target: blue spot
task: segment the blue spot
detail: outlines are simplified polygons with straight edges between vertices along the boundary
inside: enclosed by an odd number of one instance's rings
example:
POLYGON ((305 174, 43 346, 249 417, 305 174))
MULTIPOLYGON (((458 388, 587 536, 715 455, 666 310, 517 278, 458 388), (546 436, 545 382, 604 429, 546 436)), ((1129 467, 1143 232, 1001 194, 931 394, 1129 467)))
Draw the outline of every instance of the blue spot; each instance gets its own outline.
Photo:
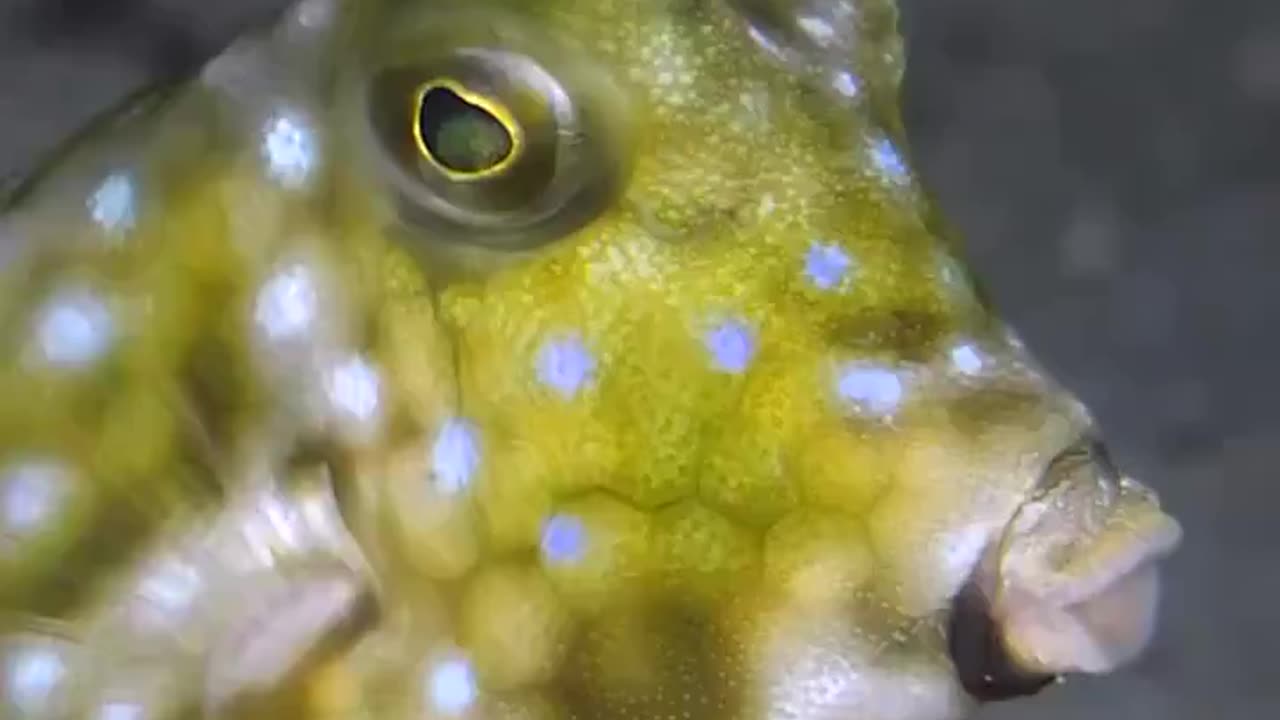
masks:
POLYGON ((873 142, 870 151, 872 162, 882 174, 894 183, 903 184, 908 180, 910 173, 902 156, 889 138, 882 138, 873 142))
POLYGON ((847 98, 854 98, 861 92, 862 84, 860 80, 850 72, 841 70, 837 72, 833 75, 831 80, 832 86, 839 94, 847 98))
POLYGON ((39 347, 45 361, 51 365, 62 368, 83 368, 102 357, 112 346, 115 333, 114 319, 104 300, 88 290, 76 289, 67 291, 49 303, 43 310, 36 329, 39 347))
POLYGON ((749 327, 739 321, 727 321, 709 332, 704 341, 716 364, 721 370, 731 373, 740 373, 746 370, 755 352, 755 342, 749 327))
POLYGON ((979 374, 984 365, 984 360, 976 347, 968 343, 963 343, 953 348, 950 352, 950 357, 953 367, 960 372, 969 375, 979 374))
POLYGON ((307 183, 316 167, 318 151, 317 141, 311 128, 300 116, 282 114, 271 118, 265 125, 261 151, 267 163, 270 176, 289 189, 299 189, 307 183))
POLYGON ((587 543, 587 535, 585 526, 580 518, 570 515, 558 515, 553 516, 544 526, 541 543, 542 552, 549 562, 556 564, 565 564, 579 562, 585 554, 587 543))
POLYGON ((902 380, 897 373, 884 368, 855 364, 846 366, 840 371, 837 383, 837 391, 840 398, 854 406, 858 411, 875 415, 887 415, 896 410, 902 399, 904 391, 902 380))
POLYGON ((476 677, 470 663, 461 659, 453 659, 440 662, 430 673, 430 700, 435 709, 444 715, 451 716, 462 715, 475 701, 478 694, 476 677))
POLYGON ((259 291, 255 303, 255 320, 272 341, 298 337, 310 329, 316 321, 319 313, 320 293, 314 273, 306 265, 296 264, 281 271, 268 280, 259 291))
POLYGON ((134 225, 136 220, 134 184, 128 176, 116 173, 107 177, 90 198, 88 204, 92 219, 107 232, 116 233, 130 230, 134 225))
POLYGON ((5 470, 0 476, 0 533, 20 537, 38 531, 44 523, 54 517, 71 491, 73 478, 69 469, 52 460, 35 459, 5 470))
POLYGON ((577 335, 565 338, 549 341, 542 346, 537 359, 537 371, 539 379, 545 384, 558 392, 566 399, 573 397, 592 376, 595 369, 595 362, 582 340, 577 335))
POLYGON ((366 359, 360 356, 352 356, 341 361, 329 370, 325 382, 325 386, 330 400, 338 410, 348 418, 362 424, 371 425, 378 417, 382 395, 381 379, 376 368, 366 359))
POLYGON ((453 419, 446 422, 439 432, 431 450, 432 471, 438 488, 441 492, 451 495, 459 493, 468 487, 480 464, 480 451, 475 429, 472 424, 463 420, 453 419))
POLYGON ((839 285, 852 266, 852 260, 839 246, 815 242, 810 246, 805 259, 805 272, 813 284, 820 289, 829 290, 839 285))
POLYGON ((65 693, 67 689, 63 686, 68 670, 65 661, 52 646, 32 646, 10 654, 2 667, 6 675, 0 677, 4 684, 9 705, 16 706, 18 717, 45 716, 57 697, 65 693))

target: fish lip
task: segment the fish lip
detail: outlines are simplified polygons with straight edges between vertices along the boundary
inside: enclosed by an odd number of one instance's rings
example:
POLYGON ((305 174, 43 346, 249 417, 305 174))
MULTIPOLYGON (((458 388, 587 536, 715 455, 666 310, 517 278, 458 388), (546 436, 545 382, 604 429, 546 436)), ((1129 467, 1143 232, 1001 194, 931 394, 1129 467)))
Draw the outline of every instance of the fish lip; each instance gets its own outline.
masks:
POLYGON ((1037 695, 1050 685, 1060 680, 1060 675, 1023 669, 1006 649, 999 624, 994 615, 992 603, 981 581, 976 577, 970 579, 953 597, 946 628, 947 649, 958 680, 968 695, 980 703, 996 702, 1037 695))
POLYGON ((1049 583, 1031 590, 1039 599, 1058 607, 1069 608, 1088 601, 1124 579, 1140 572, 1146 567, 1153 567, 1176 551, 1180 545, 1184 534, 1180 522, 1165 514, 1158 519, 1152 518, 1137 536, 1139 540, 1104 572, 1090 576, 1085 582, 1068 583, 1064 580, 1056 583, 1049 583))
POLYGON ((264 612, 247 616, 216 643, 210 654, 210 663, 204 679, 204 707, 208 717, 216 717, 237 702, 268 692, 299 672, 343 651, 376 622, 380 607, 372 589, 347 573, 344 568, 334 568, 291 583, 269 600, 264 612), (260 657, 255 664, 255 655, 276 661, 264 668, 260 657))
MULTIPOLYGON (((1087 445, 1073 444, 1051 463, 1041 484, 1015 510, 996 540, 987 547, 966 585, 953 601, 952 625, 960 614, 974 622, 990 621, 985 650, 979 657, 1000 672, 990 675, 1012 683, 1006 690, 1017 691, 1020 677, 1060 677, 1066 674, 1105 674, 1133 661, 1149 646, 1158 620, 1160 563, 1177 549, 1184 535, 1180 523, 1162 510, 1155 492, 1117 471, 1094 440, 1087 445)), ((980 632, 958 626, 956 633, 980 632)))

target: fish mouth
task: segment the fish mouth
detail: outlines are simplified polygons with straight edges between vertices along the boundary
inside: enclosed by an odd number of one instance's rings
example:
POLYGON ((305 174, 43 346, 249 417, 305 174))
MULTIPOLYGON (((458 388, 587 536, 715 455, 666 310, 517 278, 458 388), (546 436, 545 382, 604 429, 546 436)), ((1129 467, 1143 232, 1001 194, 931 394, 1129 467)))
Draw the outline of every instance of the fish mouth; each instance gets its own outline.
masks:
POLYGON ((969 579, 952 601, 948 645, 961 683, 978 700, 997 700, 1035 694, 1055 680, 1070 674, 1105 674, 1136 660, 1151 643, 1159 610, 1160 586, 1158 564, 1176 550, 1182 539, 1181 525, 1161 509, 1156 495, 1144 485, 1115 471, 1098 441, 1086 440, 1066 450, 1050 465, 1040 488, 1016 510, 998 541, 991 544, 969 579))

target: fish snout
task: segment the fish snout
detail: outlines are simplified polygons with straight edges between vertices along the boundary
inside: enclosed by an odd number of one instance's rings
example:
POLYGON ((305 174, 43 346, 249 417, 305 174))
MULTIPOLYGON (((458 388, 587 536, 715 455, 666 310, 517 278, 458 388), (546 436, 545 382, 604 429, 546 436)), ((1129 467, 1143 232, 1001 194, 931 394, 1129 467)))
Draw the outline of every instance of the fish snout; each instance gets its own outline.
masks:
POLYGON ((1148 646, 1156 623, 1160 591, 1159 563, 1178 547, 1183 532, 1177 521, 1163 511, 1154 491, 1116 470, 1099 442, 1087 438, 1062 453, 1049 465, 1039 487, 1016 511, 999 540, 990 546, 967 586, 956 596, 951 626, 951 652, 966 686, 979 697, 995 699, 1033 693, 1055 676, 1078 673, 1097 674, 1110 672, 1136 659, 1148 646))

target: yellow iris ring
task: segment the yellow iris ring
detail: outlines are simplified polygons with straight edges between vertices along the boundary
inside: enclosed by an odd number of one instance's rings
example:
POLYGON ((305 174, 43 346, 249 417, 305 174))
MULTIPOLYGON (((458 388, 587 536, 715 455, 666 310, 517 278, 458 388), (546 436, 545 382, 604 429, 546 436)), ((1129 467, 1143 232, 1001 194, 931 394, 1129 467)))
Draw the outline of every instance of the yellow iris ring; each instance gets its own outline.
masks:
POLYGON ((453 181, 477 181, 500 175, 519 159, 525 148, 525 139, 521 127, 508 107, 496 99, 473 91, 451 78, 437 78, 421 84, 414 94, 411 109, 411 125, 418 152, 434 167, 453 181), (421 109, 429 92, 442 89, 454 94, 463 101, 488 113, 500 123, 507 132, 511 142, 511 150, 490 167, 473 172, 462 172, 448 168, 437 159, 424 138, 420 118, 421 109))

